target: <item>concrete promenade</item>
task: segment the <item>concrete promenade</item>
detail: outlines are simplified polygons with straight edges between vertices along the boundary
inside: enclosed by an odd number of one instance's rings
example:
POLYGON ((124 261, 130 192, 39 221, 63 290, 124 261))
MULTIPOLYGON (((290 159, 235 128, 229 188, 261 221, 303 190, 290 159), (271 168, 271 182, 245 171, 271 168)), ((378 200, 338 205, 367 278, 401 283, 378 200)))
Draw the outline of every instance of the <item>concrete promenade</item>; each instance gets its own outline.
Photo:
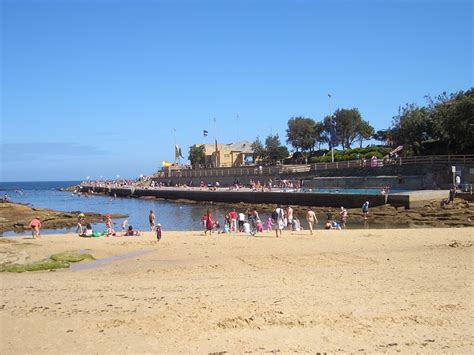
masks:
POLYGON ((408 192, 387 195, 328 193, 296 192, 273 191, 269 192, 258 192, 248 189, 230 190, 226 188, 220 188, 216 190, 212 190, 197 188, 179 188, 171 187, 149 188, 121 187, 96 187, 86 185, 82 187, 82 192, 92 192, 107 194, 112 196, 141 198, 152 197, 169 200, 187 200, 207 202, 232 203, 267 204, 293 205, 323 207, 336 207, 359 208, 365 201, 369 201, 371 206, 380 206, 388 203, 392 205, 408 208, 420 207, 434 200, 446 199, 449 191, 443 190, 428 190, 408 192))

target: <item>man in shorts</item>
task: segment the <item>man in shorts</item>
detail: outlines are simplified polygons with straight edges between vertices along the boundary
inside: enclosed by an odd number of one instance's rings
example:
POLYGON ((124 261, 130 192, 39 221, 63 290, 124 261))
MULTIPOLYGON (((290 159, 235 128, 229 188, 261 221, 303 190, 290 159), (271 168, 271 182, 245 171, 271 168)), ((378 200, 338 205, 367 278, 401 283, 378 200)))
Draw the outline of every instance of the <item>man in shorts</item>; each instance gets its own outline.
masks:
POLYGON ((362 205, 362 208, 363 218, 365 222, 368 218, 369 205, 369 201, 364 201, 366 202, 362 205))
POLYGON ((150 230, 153 232, 155 228, 155 215, 152 209, 149 214, 149 218, 150 230))
POLYGON ((318 223, 317 217, 316 216, 314 212, 315 211, 309 210, 308 211, 306 215, 306 219, 308 223, 311 236, 313 233, 313 225, 317 223, 318 223))
POLYGON ((40 234, 41 222, 39 217, 35 217, 30 223, 30 227, 32 232, 32 236, 34 240, 35 239, 39 238, 40 234))

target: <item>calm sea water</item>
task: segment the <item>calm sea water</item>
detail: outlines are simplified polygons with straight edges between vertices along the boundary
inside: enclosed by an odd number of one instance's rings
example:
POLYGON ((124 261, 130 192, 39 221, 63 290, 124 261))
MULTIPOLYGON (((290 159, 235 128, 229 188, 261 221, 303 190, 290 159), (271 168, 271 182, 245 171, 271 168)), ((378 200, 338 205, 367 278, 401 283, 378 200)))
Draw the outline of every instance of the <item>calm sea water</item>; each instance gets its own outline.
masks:
MULTIPOLYGON (((114 198, 99 195, 88 198, 76 196, 69 192, 62 192, 57 189, 79 184, 77 181, 59 181, 55 182, 0 182, 0 196, 7 194, 13 202, 27 203, 35 207, 47 208, 55 210, 70 212, 72 211, 105 213, 119 213, 128 215, 129 224, 138 230, 149 230, 148 215, 151 209, 155 213, 157 223, 161 223, 163 230, 176 230, 180 231, 191 230, 201 230, 201 218, 209 206, 205 203, 193 204, 187 204, 149 199, 119 198, 114 198), (19 189, 21 193, 14 191, 19 189)), ((213 216, 223 224, 226 211, 230 210, 231 206, 215 205, 210 205, 213 211, 213 216)), ((43 230, 44 234, 71 232, 75 232, 75 227, 68 229, 43 230)), ((359 220, 348 223, 348 228, 362 228, 366 227, 359 220)), ((401 225, 377 224, 377 228, 408 227, 401 225)), ((114 221, 115 230, 120 230, 122 219, 114 221)), ((95 230, 105 230, 105 225, 100 223, 93 226, 95 230)), ((260 213, 261 220, 266 221, 270 214, 260 213)), ((29 233, 16 234, 8 231, 4 236, 19 235, 29 235, 29 233)), ((301 226, 306 227, 304 216, 300 216, 301 226)), ((324 220, 325 216, 318 216, 320 222, 324 220)), ((322 228, 321 222, 318 228, 322 228)))

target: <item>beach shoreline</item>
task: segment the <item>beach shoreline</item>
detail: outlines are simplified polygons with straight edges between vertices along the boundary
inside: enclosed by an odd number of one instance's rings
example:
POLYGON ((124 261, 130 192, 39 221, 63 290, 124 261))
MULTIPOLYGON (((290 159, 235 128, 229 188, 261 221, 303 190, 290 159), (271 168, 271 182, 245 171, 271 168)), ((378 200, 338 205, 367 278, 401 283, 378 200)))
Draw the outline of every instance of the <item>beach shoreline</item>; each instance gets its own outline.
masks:
POLYGON ((150 231, 139 237, 80 238, 72 234, 43 236, 35 241, 29 238, 1 238, 2 255, 22 255, 25 263, 66 251, 84 251, 105 262, 89 268, 20 273, 0 273, 0 320, 2 335, 0 352, 10 354, 32 352, 126 352, 292 352, 439 352, 468 353, 474 350, 472 297, 473 293, 473 256, 474 228, 450 229, 417 229, 318 231, 311 237, 308 231, 286 232, 278 240, 272 232, 250 237, 241 234, 204 236, 202 232, 164 232, 162 240, 158 243, 150 231))

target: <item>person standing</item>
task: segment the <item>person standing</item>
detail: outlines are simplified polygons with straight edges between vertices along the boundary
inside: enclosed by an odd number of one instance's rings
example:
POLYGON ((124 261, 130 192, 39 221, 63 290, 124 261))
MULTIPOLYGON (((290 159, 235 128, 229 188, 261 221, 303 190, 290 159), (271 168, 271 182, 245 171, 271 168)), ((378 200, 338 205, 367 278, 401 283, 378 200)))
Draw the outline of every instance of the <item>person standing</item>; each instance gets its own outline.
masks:
POLYGON ((40 234, 41 222, 39 217, 35 217, 30 223, 30 225, 29 225, 31 230, 33 239, 36 239, 40 237, 40 234))
POLYGON ((308 211, 306 215, 306 219, 308 223, 311 236, 313 233, 313 225, 318 223, 318 221, 316 215, 313 210, 308 210, 308 211))
POLYGON ((287 206, 286 212, 287 220, 287 225, 289 230, 292 231, 293 229, 293 210, 291 206, 287 206))
POLYGON ((232 232, 236 232, 237 218, 237 213, 234 207, 230 213, 231 222, 230 229, 232 232))
POLYGON ((154 210, 150 210, 149 216, 149 220, 150 230, 153 232, 155 228, 155 215, 153 211, 154 210))
POLYGON ((277 238, 282 236, 282 231, 285 225, 284 224, 284 212, 280 205, 278 205, 276 209, 273 211, 272 215, 272 219, 275 220, 275 228, 276 236, 277 238))
POLYGON ((243 232, 243 227, 245 220, 245 214, 242 212, 241 211, 238 215, 238 222, 239 228, 239 232, 243 232))
POLYGON ((365 201, 363 205, 362 204, 362 208, 363 218, 365 222, 368 218, 369 205, 369 201, 365 201))
POLYGON ((347 220, 347 209, 346 209, 342 206, 341 205, 340 218, 340 224, 342 229, 345 229, 347 220))
POLYGON ((207 211, 205 223, 206 228, 205 230, 205 234, 206 236, 208 231, 211 236, 212 231, 214 227, 214 223, 212 217, 212 212, 210 208, 207 211))

